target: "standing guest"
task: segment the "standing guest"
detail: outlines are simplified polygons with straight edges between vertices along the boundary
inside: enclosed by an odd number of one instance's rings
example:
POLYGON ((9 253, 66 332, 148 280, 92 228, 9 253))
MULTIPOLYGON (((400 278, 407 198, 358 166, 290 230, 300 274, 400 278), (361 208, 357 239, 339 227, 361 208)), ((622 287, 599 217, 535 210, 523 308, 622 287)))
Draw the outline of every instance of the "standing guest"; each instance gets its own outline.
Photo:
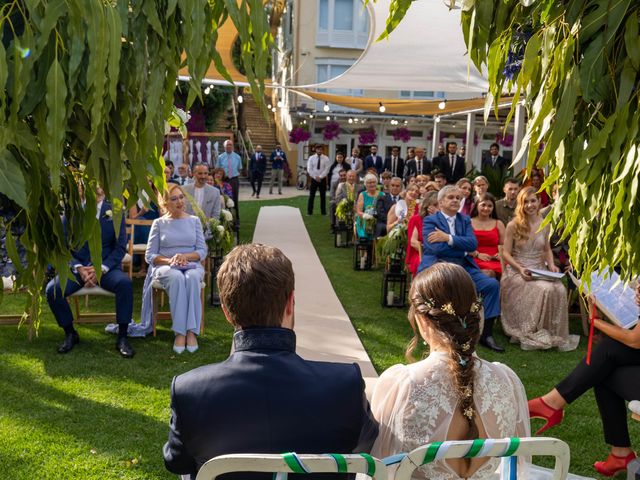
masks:
POLYGON ((217 168, 213 170, 213 186, 219 190, 221 194, 231 198, 233 194, 233 191, 231 185, 225 181, 225 170, 222 168, 217 168))
POLYGON ((507 169, 508 169, 509 163, 506 159, 499 154, 499 145, 496 143, 491 143, 489 150, 489 154, 483 158, 481 167, 483 171, 490 169, 495 171, 499 171, 502 176, 507 169))
POLYGON ((239 176, 243 167, 241 158, 234 150, 233 142, 230 140, 226 140, 223 145, 225 150, 223 153, 218 156, 216 166, 223 169, 228 182, 230 184, 232 191, 232 197, 236 212, 236 224, 239 225, 239 204, 238 200, 239 190, 239 176))
POLYGON ((255 148, 255 152, 251 156, 249 162, 250 182, 253 190, 252 195, 259 199, 259 197, 267 165, 267 160, 266 156, 262 151, 262 146, 258 144, 255 148))
POLYGON ((420 205, 420 209, 418 213, 410 217, 407 229, 407 234, 408 242, 405 262, 412 277, 416 276, 418 267, 421 261, 422 255, 422 245, 423 239, 422 234, 423 220, 424 216, 433 215, 439 211, 438 207, 437 192, 434 191, 425 196, 420 205))
MULTIPOLYGON (((415 156, 415 149, 414 147, 410 147, 407 149, 407 153, 405 161, 405 166, 407 161, 414 158, 415 156)), ((404 176, 404 171, 403 174, 404 176)))
POLYGON ((385 171, 391 172, 392 177, 402 177, 404 173, 404 160, 400 156, 400 150, 398 146, 393 146, 391 151, 391 155, 385 159, 384 166, 385 171))
POLYGON ((372 232, 367 232, 365 214, 376 216, 376 207, 378 199, 385 195, 377 190, 377 177, 373 174, 367 174, 364 181, 365 189, 359 196, 356 202, 356 233, 358 238, 372 238, 375 232, 375 228, 372 232))
POLYGON ((188 195, 185 207, 186 214, 194 215, 195 211, 191 203, 192 198, 207 219, 213 218, 219 219, 222 206, 221 194, 219 190, 207 184, 208 172, 208 168, 206 164, 202 163, 196 163, 193 168, 195 183, 184 186, 183 191, 188 195))
POLYGON ((493 337, 493 325, 496 319, 500 314, 500 285, 497 280, 483 274, 468 253, 477 250, 477 241, 473 232, 470 217, 458 214, 462 195, 457 187, 448 185, 438 192, 438 197, 440 212, 428 217, 423 220, 423 256, 418 271, 425 270, 435 263, 444 261, 461 265, 472 278, 478 291, 484 300, 484 314, 485 320, 484 327, 480 341, 481 345, 498 352, 504 352, 503 348, 499 346, 493 337))
POLYGON ((402 179, 399 177, 393 177, 390 181, 389 188, 389 192, 379 197, 376 204, 377 216, 376 232, 375 234, 376 238, 387 234, 387 223, 388 213, 392 208, 400 199, 400 195, 402 188, 402 179))
MULTIPOLYGON (((308 361, 295 354, 296 336, 294 330, 294 273, 290 260, 276 247, 251 244, 236 247, 226 258, 217 275, 217 279, 223 313, 234 329, 232 353, 226 361, 201 367, 173 378, 171 389, 171 416, 168 442, 163 447, 165 467, 173 473, 195 476, 205 462, 219 455, 237 453, 279 453, 292 451, 321 454, 325 452, 369 452, 378 432, 378 427, 371 414, 360 369, 356 363, 348 364, 308 361)), ((265 473, 250 476, 255 479, 270 480, 273 475, 265 473)), ((230 479, 248 478, 247 474, 224 475, 230 479)), ((331 474, 330 478, 347 479, 347 475, 331 474)), ((311 480, 330 476, 309 475, 311 480)))
POLYGON ((479 175, 473 180, 474 198, 478 198, 479 196, 483 195, 488 192, 489 184, 487 179, 485 176, 479 175))
POLYGON ((478 248, 469 254, 474 258, 475 262, 484 274, 493 278, 500 278, 502 271, 502 265, 500 257, 499 250, 503 244, 505 235, 505 226, 497 217, 495 210, 495 198, 489 192, 477 197, 474 208, 471 214, 471 221, 474 234, 478 242, 478 248))
POLYGON ((438 168, 445 176, 448 184, 454 184, 464 176, 466 172, 465 161, 461 156, 457 155, 457 142, 447 142, 447 155, 438 158, 438 168))
POLYGON ((271 154, 271 177, 269 189, 269 193, 273 194, 274 183, 277 182, 278 190, 278 194, 282 194, 282 188, 284 167, 287 160, 285 152, 282 149, 280 144, 277 143, 275 149, 271 154))
MULTIPOLYGON (((372 410, 380 425, 380 434, 373 447, 372 454, 379 458, 410 451, 425 444, 450 440, 500 439, 507 437, 526 437, 531 435, 524 387, 514 372, 503 364, 484 361, 477 355, 476 348, 481 330, 481 303, 477 297, 473 281, 465 270, 458 265, 447 263, 437 263, 415 277, 409 293, 410 304, 408 318, 414 335, 404 355, 411 365, 396 365, 386 370, 377 381, 372 398, 372 410), (429 345, 429 355, 416 363, 413 354, 418 344, 424 342, 429 345)), ((418 469, 411 478, 444 480, 501 478, 496 473, 500 464, 500 458, 480 457, 430 461, 418 469)), ((519 456, 518 473, 526 472, 526 460, 519 456)))
POLYGON ((327 177, 331 164, 330 160, 327 156, 323 154, 323 145, 316 145, 315 150, 315 154, 309 157, 307 165, 307 171, 311 179, 311 183, 307 209, 307 214, 312 216, 316 192, 319 191, 320 197, 321 214, 326 216, 326 201, 327 177))
POLYGON ((473 211, 474 205, 472 192, 473 188, 470 180, 466 178, 461 178, 456 184, 462 194, 462 199, 459 212, 465 215, 470 216, 472 211, 473 211))
POLYGON ((377 154, 378 150, 377 144, 370 147, 370 155, 367 156, 364 161, 364 167, 365 173, 371 169, 375 169, 377 176, 378 176, 382 173, 384 165, 383 160, 381 156, 377 154))
POLYGON ((164 169, 165 180, 167 184, 178 184, 178 182, 173 176, 171 167, 167 165, 164 169))
POLYGON ((520 182, 514 178, 509 178, 504 182, 503 191, 506 197, 496 202, 496 213, 498 218, 506 225, 512 220, 515 215, 515 211, 517 203, 517 197, 520 190, 520 182))
POLYGON ((351 152, 351 156, 346 158, 346 162, 350 165, 351 169, 354 170, 359 177, 362 176, 364 170, 363 161, 360 157, 360 152, 358 148, 354 147, 351 152))
POLYGON ((198 350, 197 336, 199 332, 202 315, 202 306, 200 298, 201 286, 204 276, 204 269, 201 263, 207 254, 202 225, 198 218, 186 213, 185 196, 181 186, 171 184, 163 196, 165 215, 153 221, 145 256, 146 260, 150 267, 143 288, 142 308, 140 329, 152 330, 152 285, 154 281, 159 281, 168 294, 172 321, 172 329, 175 334, 173 350, 178 354, 184 353, 185 348, 192 353, 198 350))
POLYGON ((543 182, 543 178, 541 174, 534 170, 530 178, 531 182, 530 183, 531 185, 536 191, 540 200, 541 208, 546 208, 550 204, 550 200, 549 196, 545 190, 540 190, 542 186, 543 182))
MULTIPOLYGON (((584 358, 572 372, 544 396, 530 400, 528 404, 531 418, 541 418, 547 422, 536 434, 540 434, 563 420, 565 406, 571 403, 589 390, 593 389, 602 421, 605 440, 611 447, 610 453, 605 461, 594 462, 594 468, 603 476, 612 477, 625 470, 630 462, 636 458, 636 454, 631 448, 631 441, 628 428, 625 401, 631 401, 640 399, 640 354, 640 322, 633 329, 625 329, 597 318, 592 325, 603 333, 604 337, 594 348, 588 365, 584 358)), ((640 284, 637 285, 634 301, 640 306, 640 284)))
POLYGON ((389 171, 383 171, 380 177, 381 177, 381 192, 384 193, 389 193, 391 180, 393 177, 392 173, 389 171))
POLYGON ((426 174, 430 174, 433 168, 432 162, 425 158, 425 149, 422 147, 415 147, 415 158, 408 160, 405 165, 405 177, 412 175, 417 176, 426 174))
POLYGON ((178 165, 178 175, 176 179, 176 183, 183 186, 189 184, 193 182, 192 178, 190 176, 190 170, 189 165, 185 164, 186 163, 182 163, 178 165))
POLYGON ((400 198, 396 203, 394 207, 389 210, 387 216, 387 232, 391 231, 397 224, 404 222, 408 222, 412 215, 417 214, 419 207, 418 201, 420 197, 419 188, 415 185, 410 185, 405 191, 404 198, 400 198))
POLYGON ((445 148, 443 144, 438 144, 437 149, 436 158, 444 157, 446 153, 445 148))
POLYGON ((549 270, 553 272, 559 271, 554 263, 549 240, 549 226, 540 229, 542 219, 539 213, 540 202, 533 187, 526 187, 518 193, 516 215, 506 228, 502 257, 507 266, 501 280, 502 323, 505 333, 521 344, 522 350, 545 349, 556 347, 561 351, 570 351, 578 347, 579 336, 569 334, 567 295, 564 285, 559 281, 533 280, 530 268, 549 270))
POLYGON ((344 175, 344 182, 346 179, 346 173, 350 168, 349 164, 345 162, 343 152, 337 152, 335 161, 330 167, 327 177, 329 180, 330 190, 329 188, 330 210, 330 220, 332 233, 335 229, 335 210, 336 206, 335 199, 335 192, 340 181, 341 174, 344 175))
MULTIPOLYGON (((75 280, 67 280, 63 293, 58 275, 46 285, 46 297, 50 308, 58 324, 65 332, 65 340, 57 349, 58 353, 65 354, 71 351, 80 340, 79 336, 73 325, 73 315, 66 298, 83 288, 100 287, 115 294, 116 316, 118 327, 118 336, 116 342, 116 349, 123 358, 132 358, 135 352, 127 340, 128 326, 132 319, 133 303, 133 289, 131 280, 120 268, 127 249, 127 238, 123 214, 120 224, 119 233, 116 237, 112 208, 101 187, 96 188, 96 210, 93 214, 100 221, 102 265, 93 265, 88 243, 84 244, 80 249, 71 251, 72 259, 70 263, 75 280), (101 270, 102 274, 98 281, 96 268, 101 270)), ((62 220, 66 223, 66 217, 62 220)))
POLYGON ((466 158, 466 149, 464 145, 462 145, 459 149, 458 155, 459 154, 462 158, 466 158))

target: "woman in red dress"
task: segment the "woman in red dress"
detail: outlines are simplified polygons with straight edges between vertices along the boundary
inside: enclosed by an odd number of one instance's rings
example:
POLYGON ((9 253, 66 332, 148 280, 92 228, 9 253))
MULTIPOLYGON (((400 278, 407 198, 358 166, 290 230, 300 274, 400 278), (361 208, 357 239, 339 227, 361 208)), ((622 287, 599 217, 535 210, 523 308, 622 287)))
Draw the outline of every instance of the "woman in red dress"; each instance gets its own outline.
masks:
POLYGON ((502 265, 500 257, 499 248, 503 243, 505 231, 505 226, 497 217, 495 211, 495 198, 489 192, 479 196, 471 215, 471 220, 474 233, 478 241, 478 247, 476 251, 470 253, 483 273, 493 278, 500 278, 502 271, 502 265))
POLYGON ((413 278, 417 273, 417 269, 421 261, 423 237, 422 234, 424 217, 430 215, 437 213, 438 207, 437 192, 428 192, 422 200, 419 212, 413 215, 409 220, 407 231, 408 245, 407 245, 405 262, 413 278))

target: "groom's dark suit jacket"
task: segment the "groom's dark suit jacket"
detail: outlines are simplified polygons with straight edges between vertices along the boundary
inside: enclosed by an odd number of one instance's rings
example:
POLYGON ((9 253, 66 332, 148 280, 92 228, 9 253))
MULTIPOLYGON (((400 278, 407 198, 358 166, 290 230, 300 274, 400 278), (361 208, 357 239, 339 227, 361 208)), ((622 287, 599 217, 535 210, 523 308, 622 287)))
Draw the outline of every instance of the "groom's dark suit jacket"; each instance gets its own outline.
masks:
MULTIPOLYGON (((364 383, 358 365, 308 361, 295 354, 295 335, 292 330, 281 328, 250 328, 237 331, 234 336, 234 351, 226 361, 201 367, 174 378, 171 390, 171 417, 169 439, 163 450, 166 468, 174 473, 195 475, 204 463, 215 456, 234 453, 283 453, 293 451, 300 453, 353 453, 369 452, 378 433, 378 427, 371 413, 364 391, 364 383)), ((219 478, 251 478, 272 479, 272 474, 235 475, 230 474, 219 478)), ((315 474, 303 478, 341 478, 333 474, 315 474)))

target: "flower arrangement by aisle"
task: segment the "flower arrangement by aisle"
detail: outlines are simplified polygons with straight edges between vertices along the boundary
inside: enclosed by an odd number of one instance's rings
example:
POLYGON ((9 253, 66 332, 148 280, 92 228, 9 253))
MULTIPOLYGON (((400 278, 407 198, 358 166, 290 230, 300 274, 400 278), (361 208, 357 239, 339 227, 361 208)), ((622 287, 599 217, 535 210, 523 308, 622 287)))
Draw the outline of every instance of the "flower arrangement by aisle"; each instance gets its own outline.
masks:
POLYGON ((362 219, 364 223, 364 229, 367 235, 372 235, 374 234, 377 221, 377 212, 375 207, 371 206, 366 209, 363 214, 362 219))
POLYGON ((338 122, 330 121, 324 126, 323 135, 324 140, 332 140, 339 137, 340 131, 340 126, 338 122))
POLYGON ((401 141, 404 143, 406 143, 412 139, 411 134, 409 129, 405 127, 400 127, 398 128, 392 132, 393 137, 395 141, 401 141))
POLYGON ((373 128, 367 128, 359 130, 359 143, 364 145, 375 144, 377 140, 377 134, 373 128))
POLYGON ((293 128, 289 134, 289 139, 290 143, 296 144, 307 141, 311 138, 312 135, 307 126, 300 126, 293 128))
POLYGON ((402 260, 408 240, 406 223, 400 222, 390 230, 387 235, 378 239, 377 246, 377 254, 378 258, 384 259, 388 258, 392 261, 402 260))
MULTIPOLYGON (((233 246, 233 238, 232 234, 234 221, 232 213, 225 208, 221 209, 220 218, 207 218, 202 210, 192 196, 184 192, 196 216, 200 219, 203 229, 204 238, 208 248, 209 254, 215 256, 223 256, 230 251, 233 246)), ((222 200, 228 208, 230 202, 232 206, 234 201, 227 197, 223 196, 222 200)))
POLYGON ((338 221, 345 224, 349 226, 352 224, 353 220, 355 202, 353 194, 347 194, 347 197, 341 200, 336 207, 336 217, 338 221))

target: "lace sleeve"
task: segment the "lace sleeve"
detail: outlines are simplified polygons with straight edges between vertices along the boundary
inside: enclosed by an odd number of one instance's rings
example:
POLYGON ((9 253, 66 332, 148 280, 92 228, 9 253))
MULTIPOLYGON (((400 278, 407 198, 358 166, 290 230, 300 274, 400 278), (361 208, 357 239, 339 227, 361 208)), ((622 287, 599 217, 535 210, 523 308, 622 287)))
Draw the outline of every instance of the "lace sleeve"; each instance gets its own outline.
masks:
POLYGON ((402 421, 410 390, 410 382, 408 368, 403 365, 395 365, 386 370, 377 381, 372 397, 371 405, 373 414, 379 424, 379 434, 373 447, 372 454, 379 459, 402 451, 402 421))

